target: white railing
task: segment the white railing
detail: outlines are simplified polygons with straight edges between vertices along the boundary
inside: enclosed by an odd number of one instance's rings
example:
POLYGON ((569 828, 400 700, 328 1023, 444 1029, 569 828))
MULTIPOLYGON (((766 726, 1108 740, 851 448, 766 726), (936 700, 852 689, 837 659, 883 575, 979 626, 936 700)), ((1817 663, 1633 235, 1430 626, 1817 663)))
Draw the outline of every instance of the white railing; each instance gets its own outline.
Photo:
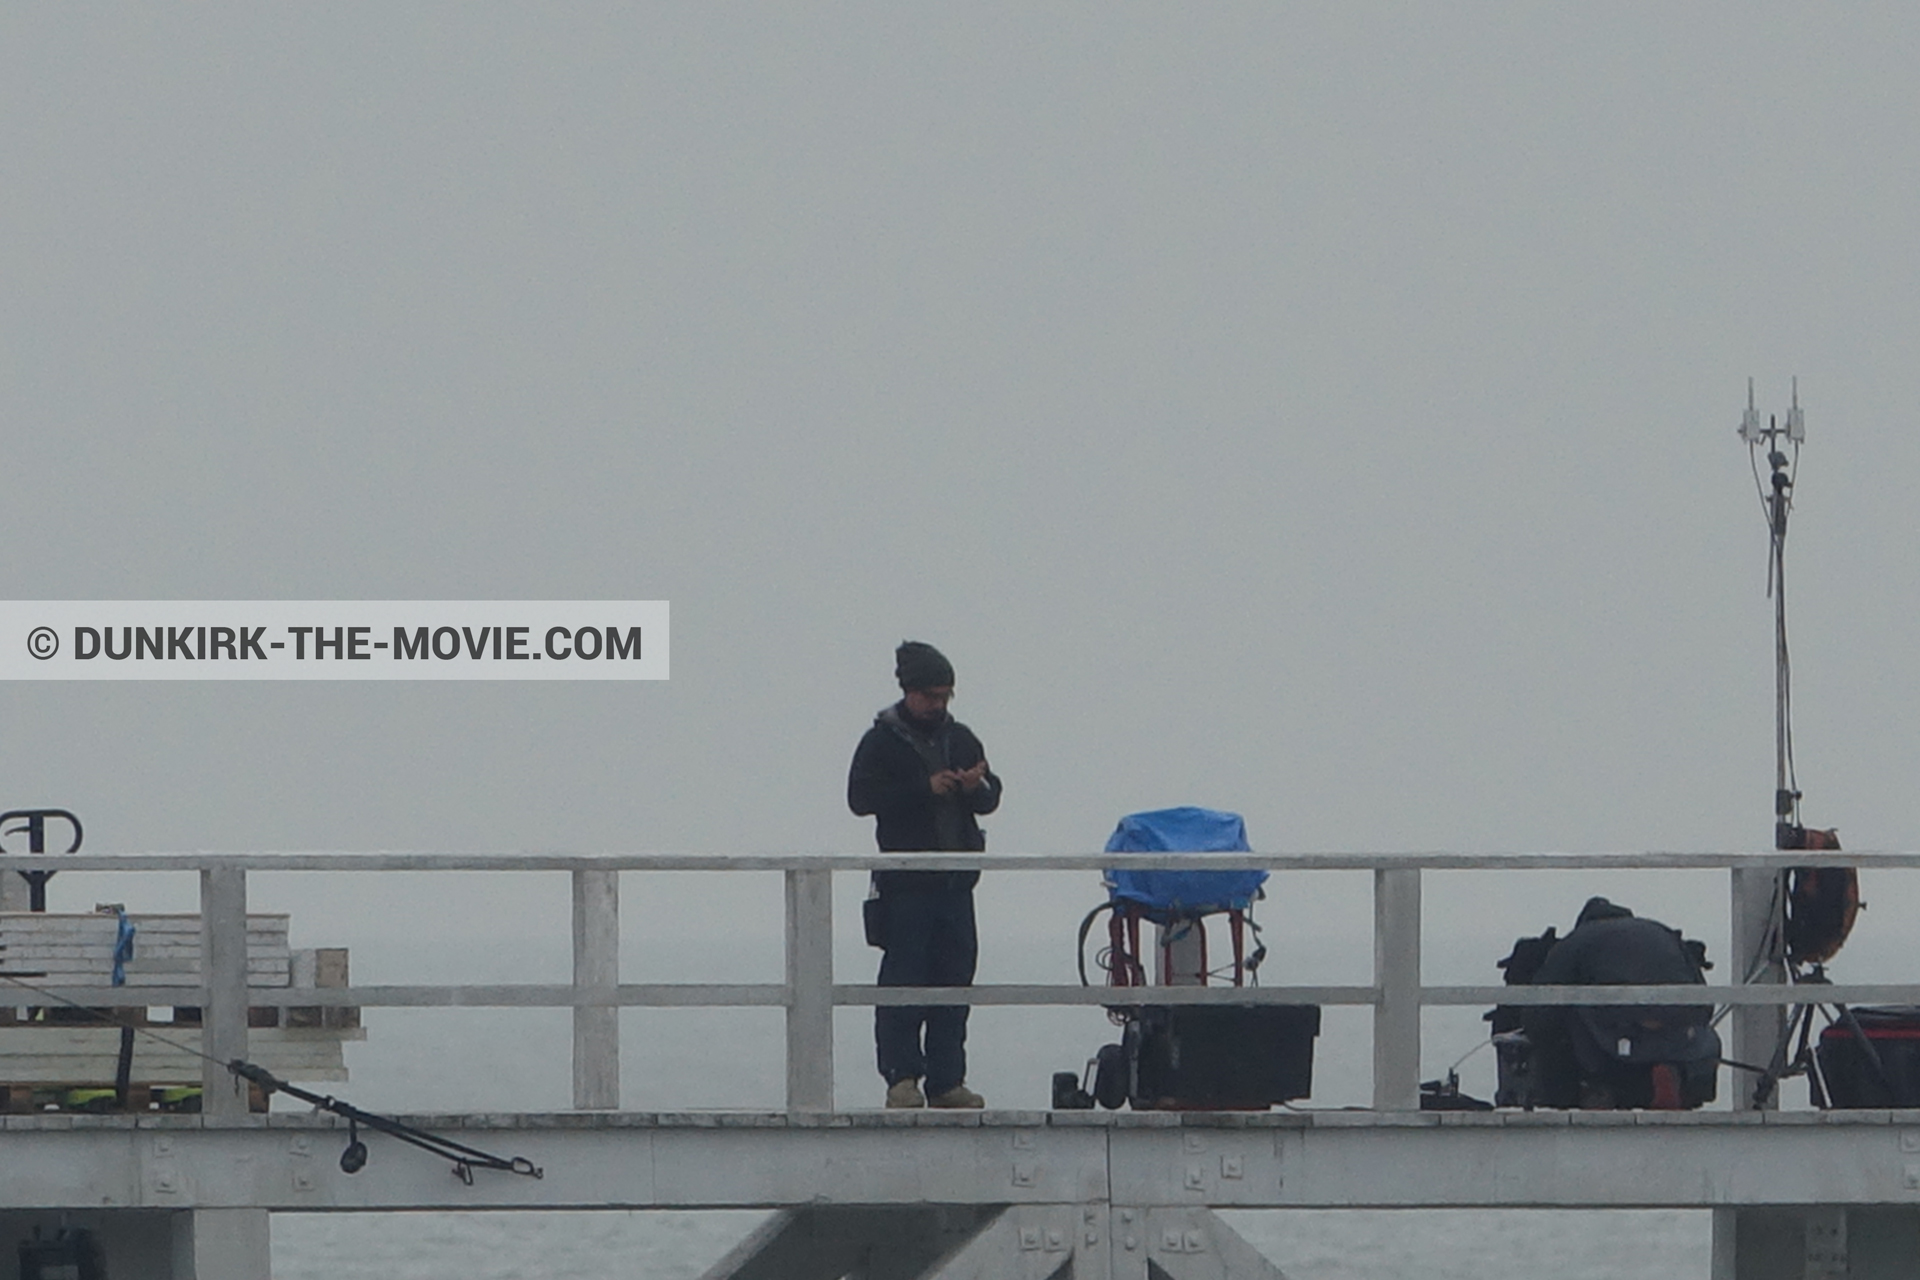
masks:
MULTIPOLYGON (((0 876, 23 870, 198 872, 203 924, 203 985, 141 989, 144 1002, 202 1007, 206 1053, 221 1062, 247 1057, 247 1006, 572 1007, 574 1107, 611 1110, 619 1101, 619 1007, 778 1007, 786 1010, 786 1100, 790 1112, 831 1111, 833 1094, 833 1012, 836 1007, 890 1004, 1047 1005, 1305 1004, 1373 1007, 1373 1106, 1386 1111, 1418 1106, 1420 1021, 1422 1006, 1717 1003, 1734 1006, 1731 1058, 1753 1062, 1770 1053, 1785 1007, 1807 998, 1773 967, 1752 985, 1601 987, 1422 986, 1421 977, 1421 877, 1427 870, 1729 870, 1734 956, 1755 955, 1769 923, 1778 871, 1793 866, 1920 868, 1920 853, 1272 854, 1092 854, 1058 855, 876 854, 829 855, 300 853, 271 854, 92 854, 0 855, 0 876), (893 988, 833 982, 832 875, 878 869, 979 869, 992 872, 1095 871, 1113 867, 1370 871, 1373 875, 1374 975, 1365 986, 1155 987, 1128 988, 1003 984, 956 988, 893 988), (357 873, 399 871, 565 872, 572 880, 572 984, 358 985, 342 988, 248 988, 246 980, 247 875, 251 871, 357 873), (785 883, 785 982, 697 984, 618 982, 619 873, 651 871, 780 871, 785 883)), ((1920 984, 1837 984, 1817 989, 1821 1002, 1920 1004, 1920 984)), ((206 1112, 217 1117, 245 1114, 247 1098, 231 1074, 210 1062, 204 1075, 206 1112)), ((125 1003, 125 989, 63 986, 41 995, 98 1007, 125 1003)))

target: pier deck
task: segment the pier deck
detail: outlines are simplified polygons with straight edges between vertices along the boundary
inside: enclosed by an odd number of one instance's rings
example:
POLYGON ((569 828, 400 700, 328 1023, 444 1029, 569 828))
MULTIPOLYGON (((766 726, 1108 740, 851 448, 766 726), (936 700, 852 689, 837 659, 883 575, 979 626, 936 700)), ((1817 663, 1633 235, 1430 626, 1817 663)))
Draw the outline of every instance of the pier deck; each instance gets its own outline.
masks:
POLYGON ((807 1205, 1192 1205, 1216 1208, 1705 1208, 1824 1203, 1920 1206, 1920 1110, 1805 1112, 1266 1113, 862 1112, 809 1116, 749 1112, 500 1114, 403 1117, 408 1123, 503 1156, 524 1156, 545 1171, 540 1179, 477 1169, 472 1187, 449 1175, 448 1162, 362 1129, 372 1155, 364 1171, 348 1176, 337 1165, 348 1127, 334 1117, 285 1114, 236 1119, 173 1115, 0 1117, 0 1209, 251 1208, 293 1212, 353 1210, 778 1208, 807 1205))

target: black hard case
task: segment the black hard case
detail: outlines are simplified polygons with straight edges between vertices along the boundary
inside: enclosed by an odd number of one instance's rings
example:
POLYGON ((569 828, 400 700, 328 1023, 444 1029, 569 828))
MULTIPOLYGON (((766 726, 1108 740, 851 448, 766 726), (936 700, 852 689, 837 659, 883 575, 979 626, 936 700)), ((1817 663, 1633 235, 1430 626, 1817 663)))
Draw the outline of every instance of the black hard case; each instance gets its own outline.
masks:
POLYGON ((1311 1094, 1314 1045, 1322 1014, 1319 1006, 1148 1006, 1128 1025, 1125 1045, 1131 1073, 1129 1100, 1134 1109, 1185 1109, 1258 1110, 1311 1094))
POLYGON ((1920 1007, 1856 1007, 1822 1030, 1815 1050, 1820 1071, 1809 1075, 1812 1104, 1824 1108, 1920 1108, 1920 1007))

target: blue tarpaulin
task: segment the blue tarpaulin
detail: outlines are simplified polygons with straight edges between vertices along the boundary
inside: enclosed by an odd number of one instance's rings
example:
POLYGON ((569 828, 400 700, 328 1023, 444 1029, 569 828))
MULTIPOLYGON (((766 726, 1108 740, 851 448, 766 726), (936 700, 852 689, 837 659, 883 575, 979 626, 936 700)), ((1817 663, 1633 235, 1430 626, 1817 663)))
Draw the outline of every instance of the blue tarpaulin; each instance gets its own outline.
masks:
MULTIPOLYGON (((1248 907, 1268 878, 1266 870, 1224 871, 1127 870, 1109 869, 1104 877, 1112 899, 1142 906, 1149 917, 1156 920, 1248 907)), ((1243 820, 1239 814, 1189 806, 1131 814, 1122 819, 1106 846, 1106 852, 1223 852, 1250 851, 1243 820)))
POLYGON ((125 985, 125 965, 134 959, 136 927, 128 918, 124 908, 116 905, 117 927, 116 939, 112 959, 111 986, 118 987, 125 985))

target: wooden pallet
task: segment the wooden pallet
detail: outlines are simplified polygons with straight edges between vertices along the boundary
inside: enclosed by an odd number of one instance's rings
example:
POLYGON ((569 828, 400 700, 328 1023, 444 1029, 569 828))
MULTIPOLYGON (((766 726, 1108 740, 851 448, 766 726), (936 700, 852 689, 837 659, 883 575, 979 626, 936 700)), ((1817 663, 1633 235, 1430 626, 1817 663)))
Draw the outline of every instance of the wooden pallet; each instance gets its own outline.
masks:
MULTIPOLYGON (((58 1107, 70 1092, 114 1087, 123 1026, 135 1027, 127 1108, 147 1110, 155 1089, 198 1086, 202 1075, 200 1009, 133 1005, 91 1010, 55 1005, 31 1005, 31 992, 0 990, 0 1070, 0 1104, 13 1111, 58 1107)), ((34 986, 109 986, 119 928, 117 915, 0 912, 0 971, 32 972, 34 986)), ((259 1006, 249 1007, 249 1058, 275 1075, 292 1082, 347 1080, 343 1043, 365 1039, 358 1008, 329 1006, 259 1006)), ((346 948, 290 949, 286 914, 256 914, 246 920, 249 988, 346 988, 350 983, 346 948)), ((196 986, 200 981, 201 924, 198 915, 128 915, 135 929, 133 956, 123 966, 125 995, 138 1001, 142 988, 196 986)))
MULTIPOLYGON (((115 1077, 121 1036, 118 1027, 23 1023, 0 1028, 0 1075, 6 1084, 64 1082, 70 1087, 110 1087, 115 1077)), ((365 1030, 322 1028, 262 1028, 248 1032, 248 1058, 277 1076, 292 1081, 339 1081, 348 1078, 343 1056, 344 1042, 365 1039, 365 1030)), ((197 1085, 202 1076, 202 1033, 199 1027, 154 1025, 135 1031, 131 1078, 147 1086, 197 1085)))
MULTIPOLYGON (((8 970, 43 973, 37 982, 53 986, 104 985, 111 978, 119 925, 117 916, 104 912, 77 914, 0 912, 0 959, 8 970)), ((193 985, 201 969, 201 920, 197 914, 128 914, 135 929, 133 956, 123 967, 124 983, 127 987, 193 985)), ((291 954, 288 944, 289 917, 284 914, 249 914, 246 929, 248 985, 273 987, 290 985, 291 954)))
MULTIPOLYGON (((125 1108, 119 1107, 117 1100, 91 1100, 77 1105, 70 1100, 76 1090, 112 1089, 112 1085, 30 1084, 0 1085, 0 1113, 23 1114, 56 1111, 115 1114, 160 1111, 195 1113, 201 1111, 201 1101, 197 1092, 187 1098, 162 1101, 162 1092, 170 1086, 136 1084, 129 1086, 125 1108)), ((258 1085, 248 1084, 249 1111, 264 1113, 270 1109, 270 1099, 258 1085)))

